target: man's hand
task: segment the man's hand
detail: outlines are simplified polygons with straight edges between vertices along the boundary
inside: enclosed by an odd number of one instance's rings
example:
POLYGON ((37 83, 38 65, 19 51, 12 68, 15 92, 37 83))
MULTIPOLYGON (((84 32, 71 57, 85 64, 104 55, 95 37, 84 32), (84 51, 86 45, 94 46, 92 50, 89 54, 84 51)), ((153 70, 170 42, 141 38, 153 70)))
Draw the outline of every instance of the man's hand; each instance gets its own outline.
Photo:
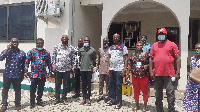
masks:
POLYGON ((125 77, 126 73, 126 70, 123 70, 121 73, 122 77, 125 77))
POLYGON ((7 46, 7 50, 9 50, 11 48, 11 44, 10 42, 7 46))
POLYGON ((175 74, 175 80, 179 80, 180 79, 180 75, 179 74, 175 74))
POLYGON ((71 72, 74 73, 75 73, 74 69, 72 69, 71 72))
POLYGON ((24 77, 29 78, 28 74, 26 73, 24 73, 24 77))
POLYGON ((29 52, 32 54, 34 54, 34 51, 32 50, 29 52))
POLYGON ((107 73, 108 76, 109 74, 109 68, 106 73, 107 73))
POLYGON ((153 80, 155 80, 155 76, 152 71, 151 73, 150 71, 150 78, 153 80))
POLYGON ((52 72, 55 74, 57 72, 55 67, 52 67, 52 72))
POLYGON ((148 69, 148 65, 144 65, 144 69, 147 70, 148 69))

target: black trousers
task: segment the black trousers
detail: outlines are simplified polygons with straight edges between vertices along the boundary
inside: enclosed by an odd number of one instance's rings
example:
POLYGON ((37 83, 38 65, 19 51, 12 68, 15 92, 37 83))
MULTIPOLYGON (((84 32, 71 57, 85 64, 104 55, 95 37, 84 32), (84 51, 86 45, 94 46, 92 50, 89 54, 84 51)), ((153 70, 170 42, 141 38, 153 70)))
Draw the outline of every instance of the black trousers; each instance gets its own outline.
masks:
POLYGON ((69 87, 70 75, 70 71, 65 71, 67 72, 57 72, 55 78, 55 99, 56 97, 55 101, 57 102, 60 101, 60 92, 62 81, 63 79, 63 92, 62 96, 61 101, 66 101, 67 98, 66 97, 68 90, 69 92, 69 87))
POLYGON ((75 93, 76 95, 80 95, 80 69, 78 68, 73 69, 75 70, 75 93))
POLYGON ((81 71, 82 86, 82 88, 83 100, 90 100, 91 92, 91 82, 93 71, 81 71))
POLYGON ((46 78, 38 79, 40 78, 31 78, 30 93, 30 102, 31 104, 35 104, 35 95, 37 86, 38 86, 37 97, 36 99, 38 103, 39 102, 42 101, 42 98, 45 84, 46 80, 46 78))
POLYGON ((20 106, 21 96, 21 83, 22 77, 18 78, 9 78, 5 76, 3 76, 3 83, 2 98, 2 104, 3 106, 7 106, 8 105, 7 101, 8 97, 8 92, 10 88, 11 83, 12 83, 15 93, 15 106, 20 106))

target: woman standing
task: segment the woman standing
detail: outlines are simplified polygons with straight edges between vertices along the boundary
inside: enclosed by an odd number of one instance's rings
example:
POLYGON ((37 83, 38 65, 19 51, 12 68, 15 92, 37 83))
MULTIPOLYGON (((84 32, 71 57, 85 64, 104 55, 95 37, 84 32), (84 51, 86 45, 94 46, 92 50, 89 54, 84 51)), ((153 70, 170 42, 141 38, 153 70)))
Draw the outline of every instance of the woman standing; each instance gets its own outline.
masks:
MULTIPOLYGON (((183 105, 184 109, 187 111, 199 111, 200 109, 200 88, 199 84, 193 81, 189 78, 188 79, 186 87, 186 90, 184 94, 183 105)), ((190 68, 190 73, 194 67, 198 67, 199 69, 200 65, 200 43, 197 43, 195 46, 195 53, 198 55, 191 57, 190 68)))
POLYGON ((143 93, 143 99, 144 103, 143 112, 146 112, 146 109, 149 95, 148 94, 149 79, 148 76, 147 72, 148 66, 148 53, 142 50, 143 46, 142 42, 140 40, 136 45, 136 49, 135 53, 132 54, 129 59, 128 71, 127 73, 129 74, 131 70, 132 76, 132 82, 134 90, 134 98, 136 103, 136 107, 135 107, 131 110, 136 111, 140 109, 139 105, 139 101, 140 89, 143 93))

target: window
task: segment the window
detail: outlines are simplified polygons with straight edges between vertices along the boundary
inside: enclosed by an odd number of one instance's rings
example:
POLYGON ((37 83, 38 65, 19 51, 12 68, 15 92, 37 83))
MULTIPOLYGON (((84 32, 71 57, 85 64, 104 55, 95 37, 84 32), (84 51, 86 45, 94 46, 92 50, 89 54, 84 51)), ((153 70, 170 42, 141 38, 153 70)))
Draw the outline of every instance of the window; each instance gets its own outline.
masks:
POLYGON ((200 19, 190 19, 189 24, 189 29, 188 44, 188 49, 193 50, 191 49, 195 49, 195 45, 199 42, 200 42, 200 28, 199 30, 200 24, 200 19))
POLYGON ((0 8, 0 15, 1 13, 0 20, 0 40, 3 41, 8 41, 12 38, 18 38, 20 42, 21 41, 26 41, 35 40, 36 34, 36 30, 35 13, 35 5, 31 3, 27 3, 25 4, 8 5, 1 7, 0 8))

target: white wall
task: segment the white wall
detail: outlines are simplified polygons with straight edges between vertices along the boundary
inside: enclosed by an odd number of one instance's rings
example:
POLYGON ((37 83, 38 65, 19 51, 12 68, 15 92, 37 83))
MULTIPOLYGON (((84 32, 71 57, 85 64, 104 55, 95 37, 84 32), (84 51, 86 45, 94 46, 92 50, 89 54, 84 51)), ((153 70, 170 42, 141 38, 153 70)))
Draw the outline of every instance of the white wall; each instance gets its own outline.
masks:
MULTIPOLYGON (((188 32, 189 27, 189 23, 190 7, 190 1, 186 0, 152 0, 152 2, 157 3, 164 6, 165 7, 169 10, 170 10, 173 15, 174 15, 178 22, 180 30, 180 46, 179 48, 181 52, 181 73, 182 77, 179 81, 179 84, 178 89, 180 89, 184 90, 185 88, 187 78, 186 77, 187 71, 187 66, 188 48, 188 36, 189 30, 188 32)), ((144 1, 134 0, 119 1, 115 0, 105 0, 107 1, 103 1, 102 24, 102 32, 101 43, 104 36, 105 38, 109 29, 109 26, 117 15, 119 11, 123 10, 123 6, 124 8, 125 6, 139 2, 143 2, 144 1), (113 8, 110 7, 114 7, 114 11, 113 8)))
POLYGON ((75 33, 74 46, 77 46, 78 38, 84 38, 85 36, 89 36, 91 40, 91 46, 98 50, 99 47, 101 47, 101 40, 102 22, 102 11, 98 7, 92 6, 81 6, 79 3, 81 2, 78 0, 76 0, 75 18, 75 33))

